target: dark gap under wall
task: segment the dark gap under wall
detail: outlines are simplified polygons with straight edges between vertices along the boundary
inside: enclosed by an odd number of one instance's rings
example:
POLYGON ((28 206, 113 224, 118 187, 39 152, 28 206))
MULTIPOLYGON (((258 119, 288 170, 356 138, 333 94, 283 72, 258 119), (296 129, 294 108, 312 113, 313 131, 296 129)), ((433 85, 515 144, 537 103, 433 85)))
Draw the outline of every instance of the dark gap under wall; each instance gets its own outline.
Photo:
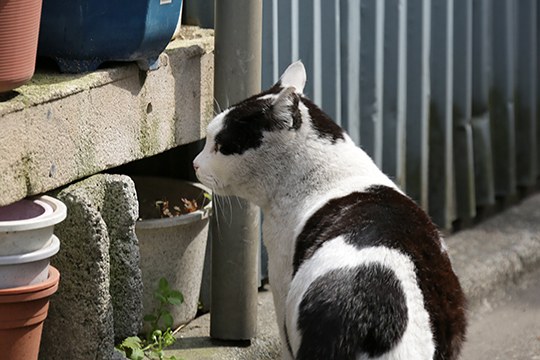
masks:
POLYGON ((157 176, 180 179, 197 182, 197 179, 191 163, 204 146, 205 139, 177 147, 156 155, 135 161, 107 170, 106 173, 119 174, 124 174, 130 176, 136 175, 143 176, 157 176))

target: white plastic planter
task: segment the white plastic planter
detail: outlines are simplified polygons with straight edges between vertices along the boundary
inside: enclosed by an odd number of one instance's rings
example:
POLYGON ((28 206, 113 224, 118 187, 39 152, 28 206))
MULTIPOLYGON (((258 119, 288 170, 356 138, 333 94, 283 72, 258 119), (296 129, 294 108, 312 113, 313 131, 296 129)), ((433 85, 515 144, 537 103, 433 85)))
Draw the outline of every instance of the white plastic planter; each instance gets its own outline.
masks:
POLYGON ((140 256, 140 264, 143 282, 143 306, 145 314, 150 313, 157 302, 153 295, 158 285, 159 280, 162 276, 167 279, 172 289, 181 291, 184 296, 184 303, 171 309, 175 327, 191 320, 195 317, 197 311, 206 247, 209 223, 209 216, 211 212, 212 204, 210 200, 204 197, 205 192, 210 194, 210 190, 200 184, 174 179, 151 177, 133 177, 137 192, 141 220, 136 223, 136 234, 139 240, 140 256), (169 218, 153 218, 149 214, 154 212, 156 200, 167 200, 171 202, 179 202, 181 198, 196 199, 199 204, 204 204, 203 209, 187 214, 169 218))
POLYGON ((50 259, 53 256, 59 251, 60 243, 58 238, 53 235, 47 246, 32 252, 20 254, 4 256, 0 256, 0 289, 12 288, 16 287, 32 285, 40 283, 46 280, 48 276, 50 259))
POLYGON ((58 200, 48 196, 42 196, 34 199, 24 199, 7 206, 0 207, 0 256, 5 256, 30 253, 43 248, 52 242, 54 226, 64 220, 66 216, 66 206, 58 200))

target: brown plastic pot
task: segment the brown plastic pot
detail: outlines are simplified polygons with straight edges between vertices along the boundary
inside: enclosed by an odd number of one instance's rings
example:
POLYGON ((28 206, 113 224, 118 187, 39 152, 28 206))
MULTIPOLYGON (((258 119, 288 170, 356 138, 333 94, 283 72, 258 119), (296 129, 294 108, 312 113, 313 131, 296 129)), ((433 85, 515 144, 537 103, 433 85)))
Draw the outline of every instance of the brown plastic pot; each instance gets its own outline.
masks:
POLYGON ((42 0, 0 0, 0 93, 11 90, 21 85, 30 80, 34 73, 37 49, 39 28, 40 23, 42 0))
POLYGON ((2 359, 19 360, 37 360, 38 356, 43 324, 47 316, 49 305, 49 297, 57 291, 60 277, 59 271, 50 265, 49 276, 47 280, 41 283, 33 285, 0 290, 0 353, 2 359))

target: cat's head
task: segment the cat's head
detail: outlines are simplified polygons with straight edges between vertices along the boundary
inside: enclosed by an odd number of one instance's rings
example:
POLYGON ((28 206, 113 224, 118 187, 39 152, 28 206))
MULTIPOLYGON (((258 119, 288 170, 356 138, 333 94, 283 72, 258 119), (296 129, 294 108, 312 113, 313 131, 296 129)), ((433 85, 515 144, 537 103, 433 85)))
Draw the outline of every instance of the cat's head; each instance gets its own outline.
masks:
POLYGON ((289 66, 275 85, 266 91, 245 100, 227 109, 215 117, 208 125, 205 147, 193 162, 198 179, 220 195, 238 195, 252 200, 253 192, 264 191, 264 183, 269 177, 278 176, 288 160, 297 155, 298 146, 307 135, 306 131, 315 129, 321 137, 326 137, 331 141, 343 137, 343 131, 336 125, 314 105, 302 96, 303 89, 306 82, 306 72, 303 64, 299 61, 289 66), (305 122, 310 122, 308 127, 305 122))

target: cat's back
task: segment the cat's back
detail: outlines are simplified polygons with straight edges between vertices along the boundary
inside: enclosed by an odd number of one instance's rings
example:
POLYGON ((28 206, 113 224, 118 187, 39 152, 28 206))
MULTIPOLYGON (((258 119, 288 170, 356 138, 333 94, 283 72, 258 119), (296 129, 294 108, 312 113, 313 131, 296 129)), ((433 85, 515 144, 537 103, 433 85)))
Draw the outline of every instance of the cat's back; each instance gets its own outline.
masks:
POLYGON ((309 217, 297 237, 293 262, 293 280, 290 288, 288 308, 289 325, 299 329, 292 336, 292 341, 298 349, 297 359, 319 358, 348 359, 367 357, 385 359, 454 359, 459 352, 465 330, 464 297, 437 229, 426 214, 410 199, 392 187, 377 185, 329 200, 309 217))

